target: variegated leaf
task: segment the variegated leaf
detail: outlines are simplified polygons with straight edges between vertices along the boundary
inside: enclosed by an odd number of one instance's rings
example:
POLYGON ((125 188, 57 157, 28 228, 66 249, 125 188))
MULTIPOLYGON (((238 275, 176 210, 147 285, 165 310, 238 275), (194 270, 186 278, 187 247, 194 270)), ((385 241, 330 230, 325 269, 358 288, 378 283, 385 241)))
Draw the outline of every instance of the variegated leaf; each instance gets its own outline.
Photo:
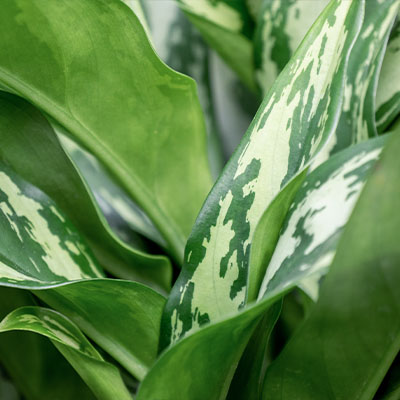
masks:
POLYGON ((307 176, 294 199, 281 230, 280 236, 271 260, 266 270, 266 274, 261 286, 259 298, 263 297, 267 291, 271 291, 281 285, 291 285, 292 281, 298 281, 302 275, 300 287, 314 300, 318 298, 319 282, 320 278, 325 275, 333 259, 340 237, 368 176, 371 168, 377 160, 387 137, 382 137, 369 140, 338 153, 307 176))
POLYGON ((57 348, 71 364, 82 378, 87 384, 99 400, 114 400, 117 398, 123 400, 130 400, 131 397, 122 380, 118 370, 115 366, 104 361, 98 352, 90 343, 76 326, 64 316, 54 311, 39 307, 28 306, 17 309, 6 316, 0 323, 0 332, 7 332, 17 330, 21 330, 30 331, 44 336, 50 339, 57 348))
POLYGON ((267 369, 262 398, 266 400, 319 399, 383 399, 382 392, 377 395, 377 390, 400 349, 400 293, 398 289, 400 278, 400 254, 399 247, 400 215, 398 211, 400 207, 400 131, 395 131, 387 142, 379 161, 374 167, 360 196, 340 240, 334 260, 322 285, 318 302, 313 306, 304 322, 295 332, 283 350, 267 369))
POLYGON ((11 170, 1 164, 0 169, 0 222, 2 237, 0 244, 0 284, 8 286, 15 286, 29 288, 37 288, 46 287, 74 280, 103 277, 101 270, 89 249, 74 227, 55 203, 42 192, 19 177, 11 170))
MULTIPOLYGON (((305 399, 327 399, 334 393, 341 399, 372 398, 383 375, 379 368, 388 368, 399 347, 399 298, 396 284, 399 279, 399 268, 398 235, 400 220, 397 210, 400 206, 399 186, 391 184, 398 181, 400 168, 399 162, 400 138, 397 131, 390 139, 379 164, 375 168, 362 193, 346 229, 347 241, 343 235, 341 242, 342 248, 341 259, 334 264, 337 271, 331 271, 327 279, 335 274, 329 290, 331 294, 325 298, 324 305, 311 336, 303 335, 304 340, 296 347, 289 361, 281 364, 281 373, 264 388, 264 396, 273 400, 281 398, 291 400, 299 396, 299 386, 303 390, 305 399), (351 324, 338 323, 344 319, 348 321, 358 319, 361 329, 354 331, 351 324), (380 349, 377 353, 370 351, 370 343, 377 343, 380 349), (358 368, 342 368, 348 361, 348 351, 352 364, 358 368), (357 249, 357 265, 352 264, 354 247, 357 249), (370 221, 372 228, 365 232, 365 219, 370 221), (360 345, 360 337, 369 339, 360 345), (321 334, 330 342, 320 341, 321 334), (346 300, 341 299, 344 286, 346 300), (355 287, 360 295, 353 297, 355 287), (387 271, 393 279, 385 279, 387 271), (293 368, 293 359, 300 368, 293 368), (326 368, 326 356, 331 368, 326 368), (367 242, 359 240, 366 237, 367 232, 367 242), (359 281, 359 276, 363 277, 362 285, 359 281), (339 306, 331 308, 332 302, 339 306), (292 382, 286 384, 287 376, 292 382), (317 344, 320 351, 314 352, 317 344), (384 199, 386 208, 381 207, 384 199), (310 369, 310 363, 316 366, 310 369), (329 326, 324 325, 329 319, 329 326), (386 323, 382 326, 377 321, 386 323), (377 318, 371 320, 371 315, 377 318)), ((188 400, 206 399, 215 400, 225 399, 233 373, 232 365, 237 365, 242 352, 261 316, 275 301, 301 282, 302 276, 298 276, 298 281, 284 282, 273 290, 267 292, 260 302, 251 304, 234 315, 208 325, 188 335, 162 354, 139 388, 137 400, 161 399, 170 400, 181 398, 188 400)))
POLYGON ((267 93, 277 77, 286 65, 311 26, 329 2, 329 0, 261 0, 257 21, 257 27, 254 40, 255 65, 257 82, 263 93, 267 93))
POLYGON ((253 59, 252 61, 253 49, 251 40, 252 34, 252 21, 244 1, 212 0, 177 0, 182 9, 184 10, 189 19, 200 31, 204 38, 212 48, 214 48, 227 63, 239 76, 246 85, 251 89, 255 89, 253 73, 253 59))
POLYGON ((400 85, 398 77, 398 67, 400 63, 400 24, 397 24, 391 37, 387 48, 380 73, 380 74, 376 97, 376 121, 378 132, 383 133, 388 126, 397 118, 400 112, 400 85))
POLYGON ((346 59, 359 29, 364 7, 364 2, 332 1, 310 31, 288 66, 279 77, 264 101, 240 145, 209 196, 197 220, 185 250, 185 264, 169 298, 163 319, 162 346, 171 343, 207 322, 214 321, 239 309, 245 302, 250 247, 255 229, 263 213, 273 199, 290 180, 305 169, 324 144, 335 127, 341 105, 346 59))
POLYGON ((324 150, 317 159, 315 165, 322 162, 335 152, 377 135, 375 123, 375 100, 378 75, 389 34, 399 9, 400 0, 367 0, 366 4, 365 15, 362 28, 350 54, 347 72, 343 110, 335 133, 324 150))

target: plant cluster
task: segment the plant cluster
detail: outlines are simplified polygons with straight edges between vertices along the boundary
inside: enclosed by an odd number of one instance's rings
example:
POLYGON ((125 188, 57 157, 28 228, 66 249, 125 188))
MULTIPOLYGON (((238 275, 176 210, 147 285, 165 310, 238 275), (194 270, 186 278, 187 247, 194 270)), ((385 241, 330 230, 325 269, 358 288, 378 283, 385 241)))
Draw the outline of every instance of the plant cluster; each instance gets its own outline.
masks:
POLYGON ((103 0, 1 0, 0 15, 0 398, 6 400, 132 400, 278 400, 373 399, 392 400, 400 398, 400 257, 400 127, 400 25, 397 21, 400 0, 103 0))

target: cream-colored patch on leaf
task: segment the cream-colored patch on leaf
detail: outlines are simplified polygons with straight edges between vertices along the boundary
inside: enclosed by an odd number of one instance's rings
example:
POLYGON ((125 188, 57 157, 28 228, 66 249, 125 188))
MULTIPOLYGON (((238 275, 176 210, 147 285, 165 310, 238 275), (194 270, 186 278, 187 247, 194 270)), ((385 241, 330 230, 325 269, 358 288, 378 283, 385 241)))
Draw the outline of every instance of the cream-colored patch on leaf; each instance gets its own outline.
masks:
MULTIPOLYGON (((275 275, 285 260, 295 255, 302 239, 297 233, 299 220, 303 220, 304 235, 311 240, 303 254, 308 255, 327 240, 346 224, 364 183, 358 180, 357 174, 350 174, 361 166, 379 157, 381 149, 376 149, 369 152, 363 152, 350 159, 332 174, 326 181, 316 188, 309 189, 303 199, 291 213, 286 229, 281 234, 272 258, 268 266, 260 291, 259 298, 263 297, 268 289, 268 284, 275 275)), ((306 276, 308 276, 308 269, 314 273, 315 265, 324 266, 323 259, 326 253, 307 267, 305 264, 300 267, 306 276)))
MULTIPOLYGON (((45 255, 41 257, 48 267, 54 274, 62 277, 68 280, 74 280, 99 276, 97 269, 93 270, 93 275, 86 275, 80 268, 78 264, 72 257, 70 252, 63 248, 60 238, 51 231, 47 221, 40 213, 43 209, 42 205, 33 199, 24 195, 11 179, 4 172, 0 172, 0 184, 1 190, 8 196, 8 202, 13 206, 13 212, 16 216, 26 218, 29 222, 29 228, 25 229, 31 239, 39 244, 43 248, 45 255)), ((11 279, 15 274, 10 275, 11 279)), ((28 279, 24 275, 24 280, 28 279)), ((8 277, 4 274, 3 278, 8 277)), ((4 268, 0 267, 5 272, 4 268)))
MULTIPOLYGON (((252 205, 247 213, 247 219, 250 225, 250 231, 249 240, 251 241, 256 226, 263 212, 280 190, 282 182, 287 173, 290 153, 290 140, 296 127, 288 126, 288 118, 291 118, 298 107, 303 107, 311 101, 311 110, 309 115, 302 115, 302 122, 306 123, 314 116, 320 100, 325 96, 332 78, 336 71, 336 67, 340 58, 347 34, 343 24, 346 17, 350 2, 342 2, 335 12, 336 22, 332 27, 326 20, 320 32, 302 59, 296 61, 278 101, 273 94, 253 130, 248 145, 240 156, 235 178, 242 174, 253 160, 259 160, 261 164, 259 174, 252 187, 255 197, 252 205), (293 83, 311 64, 310 82, 306 90, 297 92, 289 101, 293 83), (323 56, 321 61, 318 56, 325 40, 326 42, 323 56), (264 115, 270 112, 262 128, 260 127, 264 115), (312 87, 315 95, 310 99, 312 87), (321 62, 319 73, 319 61, 321 62)), ((317 149, 321 140, 320 133, 324 130, 322 125, 320 132, 316 132, 312 140, 312 148, 317 149)))
MULTIPOLYGON (((203 246, 206 250, 205 257, 197 267, 191 279, 181 289, 180 303, 183 301, 186 291, 190 284, 194 284, 193 296, 191 304, 191 310, 193 321, 192 331, 199 327, 197 319, 198 314, 203 314, 207 313, 211 321, 221 317, 239 308, 244 300, 245 293, 242 291, 231 300, 231 289, 234 282, 238 277, 239 273, 236 249, 232 254, 229 259, 225 276, 220 277, 221 261, 229 251, 230 242, 236 233, 232 230, 232 220, 224 222, 227 213, 231 204, 233 196, 230 190, 224 198, 220 200, 220 211, 215 225, 211 226, 210 231, 210 239, 204 238, 203 246), (210 284, 204 285, 207 281, 210 284)), ((173 339, 177 339, 182 330, 182 325, 179 320, 179 316, 174 309, 171 321, 172 327, 177 326, 173 334, 173 339)))

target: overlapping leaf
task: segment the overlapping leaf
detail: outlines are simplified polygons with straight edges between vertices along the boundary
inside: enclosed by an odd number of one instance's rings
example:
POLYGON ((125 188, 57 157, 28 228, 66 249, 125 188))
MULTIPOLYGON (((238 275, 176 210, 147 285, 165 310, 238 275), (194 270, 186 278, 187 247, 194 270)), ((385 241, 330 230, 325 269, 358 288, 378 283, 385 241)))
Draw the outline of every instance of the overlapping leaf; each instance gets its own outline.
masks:
POLYGON ((397 23, 386 50, 380 74, 376 97, 376 120, 378 132, 381 133, 396 119, 400 111, 400 87, 398 79, 398 66, 400 62, 400 25, 397 23))
POLYGON ((342 115, 335 133, 330 140, 329 144, 319 158, 318 163, 327 158, 332 154, 337 151, 377 135, 375 123, 375 102, 377 81, 380 67, 385 50, 389 34, 399 9, 400 2, 396 0, 390 0, 382 2, 378 0, 370 0, 366 2, 365 16, 361 31, 355 43, 349 58, 342 115))
POLYGON ((374 395, 400 348, 400 300, 398 288, 400 255, 398 241, 400 226, 400 193, 399 180, 400 164, 399 160, 400 136, 397 130, 388 142, 379 162, 364 189, 341 238, 337 252, 329 273, 322 286, 319 299, 311 314, 267 372, 263 399, 323 398, 348 399, 371 399, 374 395))
POLYGON ((329 0, 261 0, 258 8, 257 21, 257 26, 254 39, 254 47, 256 75, 257 82, 263 93, 267 93, 278 76, 286 65, 311 26, 329 2, 329 0))
POLYGON ((180 9, 177 2, 173 1, 165 2, 154 2, 151 1, 146 3, 151 29, 151 37, 158 54, 164 61, 168 65, 175 70, 191 77, 196 81, 199 99, 204 113, 207 129, 207 141, 208 155, 211 171, 214 179, 218 178, 223 166, 223 161, 219 136, 215 118, 214 105, 214 100, 211 91, 210 50, 195 27, 190 22, 180 9))
MULTIPOLYGON (((311 278, 302 280, 300 287, 315 300, 318 296, 319 280, 327 271, 334 257, 339 239, 372 167, 376 162, 387 137, 383 137, 369 140, 339 153, 308 175, 296 195, 291 206, 281 230, 280 237, 268 266, 260 291, 261 298, 267 290, 272 290, 283 282, 288 285, 291 280, 297 280, 297 276, 307 273, 311 278)), ((252 267, 257 265, 258 260, 253 258, 252 267)))
MULTIPOLYGON (((272 305, 295 287, 300 285, 315 272, 312 268, 305 268, 293 263, 292 270, 284 269, 271 280, 263 297, 257 302, 253 302, 232 316, 223 318, 187 335, 163 353, 142 383, 139 389, 138 400, 170 400, 181 397, 189 400, 206 399, 217 400, 226 396, 234 371, 244 349, 261 318, 269 309, 271 316, 269 330, 274 321, 272 305)), ((382 138, 368 141, 338 154, 305 178, 310 180, 299 193, 300 198, 306 187, 316 181, 318 174, 324 175, 329 183, 334 176, 342 176, 344 164, 349 171, 349 183, 353 180, 355 190, 360 191, 360 180, 364 181, 374 158, 382 145, 382 138), (355 169, 356 161, 360 168, 355 169)), ((257 371, 253 371, 255 384, 263 376, 262 369, 263 363, 258 362, 254 365, 261 368, 257 377, 257 371)), ((305 370, 310 371, 308 377, 310 383, 314 381, 311 375, 316 373, 308 368, 307 363, 308 358, 303 358, 305 370)), ((335 390, 340 391, 342 383, 339 379, 335 384, 335 390)), ((359 390, 359 385, 357 381, 350 387, 355 391, 359 390)), ((243 385, 236 394, 247 393, 246 389, 243 385)), ((290 399, 296 396, 295 385, 293 385, 290 399)), ((280 398, 279 392, 274 391, 273 400, 280 398)), ((344 195, 353 193, 345 186, 344 195)), ((286 186, 281 193, 291 190, 290 186, 286 186)), ((340 364, 341 371, 345 372, 342 360, 340 364)), ((340 290, 340 284, 336 283, 336 290, 340 290)), ((342 341, 338 340, 335 346, 340 346, 342 341)), ((348 211, 344 210, 342 215, 348 215, 348 211)), ((356 237, 359 243, 360 234, 359 232, 356 237)), ((273 389, 279 388, 279 381, 273 389)), ((309 393, 309 398, 313 398, 313 393, 309 393)), ((309 343, 312 349, 314 340, 309 343)), ((327 240, 327 247, 332 244, 327 240)), ((317 371, 324 369, 318 366, 317 371)), ((378 207, 375 199, 373 204, 378 207)), ((342 311, 347 309, 342 305, 342 311)), ((351 324, 345 325, 351 329, 351 324)), ((324 382, 324 387, 330 387, 324 382)), ((351 286, 356 285, 353 280, 351 286)), ((264 350, 261 344, 260 351, 264 350)), ((304 378, 302 382, 309 381, 304 378)), ((342 398, 354 398, 350 396, 342 398)), ((369 296, 365 295, 359 299, 369 296)), ((385 179, 383 184, 387 184, 385 179)), ((330 312, 325 310, 325 314, 330 312)))
MULTIPOLYGON (((45 119, 32 105, 11 94, 0 92, 0 136, 2 140, 2 145, 0 149, 0 159, 9 165, 21 176, 38 187, 55 200, 87 240, 103 266, 117 276, 146 283, 148 285, 165 292, 169 290, 171 277, 171 265, 165 257, 153 256, 127 245, 117 238, 111 231, 80 174, 62 148, 54 131, 45 119)), ((103 180, 101 186, 110 187, 110 191, 100 194, 117 204, 125 210, 124 195, 112 182, 103 180)), ((157 238, 157 230, 142 217, 141 224, 143 234, 157 238)), ((132 218, 132 213, 128 207, 128 216, 132 218)), ((96 196, 96 188, 92 184, 92 188, 96 196)), ((127 199, 128 206, 132 203, 127 199)), ((86 170, 86 175, 91 171, 86 170)), ((134 229, 138 228, 137 222, 134 229)))
POLYGON ((358 32, 363 11, 364 2, 333 1, 313 26, 300 47, 267 96, 242 142, 209 196, 197 220, 186 247, 184 268, 170 295, 163 318, 162 347, 176 340, 207 322, 213 321, 237 310, 244 305, 245 300, 250 248, 255 229, 263 213, 273 199, 291 179, 304 170, 326 141, 334 128, 340 111, 347 56, 358 32))
MULTIPOLYGON (((95 398, 92 392, 75 371, 48 339, 42 336, 27 332, 16 331, 0 334, 0 367, 4 369, 10 377, 20 393, 28 400, 69 400, 74 397, 84 400, 94 400, 95 398)), ((0 292, 0 321, 11 312, 20 307, 36 305, 33 297, 29 292, 13 288, 1 287, 0 292)), ((5 389, 2 381, 0 387, 0 398, 6 400, 17 400, 6 397, 2 390, 5 389)))
POLYGON ((75 325, 65 317, 58 313, 49 309, 31 306, 19 308, 8 315, 0 322, 0 332, 7 332, 17 330, 27 330, 48 337, 57 348, 71 364, 91 389, 99 400, 113 400, 117 398, 123 400, 130 400, 131 396, 126 388, 116 367, 104 361, 100 355, 75 325))
POLYGON ((136 377, 142 378, 156 358, 161 315, 165 300, 162 296, 149 288, 133 282, 110 279, 94 279, 104 277, 91 253, 69 220, 52 200, 36 188, 24 181, 9 169, 0 167, 0 223, 2 234, 0 245, 0 285, 29 289, 48 289, 36 294, 56 308, 60 309, 76 321, 79 326, 136 377))
POLYGON ((164 237, 171 252, 178 261, 182 259, 184 243, 211 183, 206 150, 204 122, 192 80, 167 68, 154 53, 143 29, 133 12, 119 0, 80 0, 40 1, 21 0, 17 2, 8 1, 3 4, 0 20, 0 83, 36 105, 63 127, 98 158, 152 220, 164 237))
POLYGON ((19 177, 10 169, 0 164, 0 224, 2 235, 0 243, 0 284, 10 286, 29 288, 41 288, 76 280, 104 277, 101 270, 89 249, 65 215, 54 202, 43 193, 19 177))
POLYGON ((252 29, 252 21, 247 9, 245 2, 239 1, 234 2, 227 0, 199 0, 195 1, 187 0, 177 0, 181 7, 185 12, 191 22, 198 28, 209 45, 217 51, 220 55, 250 89, 255 89, 253 73, 253 59, 252 61, 253 50, 251 41, 252 29))

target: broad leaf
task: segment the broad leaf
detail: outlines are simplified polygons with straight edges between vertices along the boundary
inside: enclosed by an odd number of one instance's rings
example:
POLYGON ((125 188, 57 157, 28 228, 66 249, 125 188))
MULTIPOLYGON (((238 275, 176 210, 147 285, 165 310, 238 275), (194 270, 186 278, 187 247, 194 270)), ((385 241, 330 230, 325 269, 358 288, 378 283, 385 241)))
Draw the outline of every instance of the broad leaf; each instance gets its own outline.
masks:
POLYGON ((307 32, 311 26, 329 2, 329 0, 261 0, 257 17, 257 27, 255 32, 254 43, 255 65, 257 82, 263 93, 267 93, 280 73, 287 64, 307 32))
MULTIPOLYGON (((69 400, 75 398, 86 400, 95 400, 94 395, 71 366, 47 338, 29 332, 16 331, 0 334, 0 369, 2 365, 15 385, 27 400, 69 400)), ((0 321, 8 314, 19 307, 36 305, 33 297, 29 292, 12 288, 1 287, 0 292, 0 321)), ((8 400, 1 391, 5 389, 2 381, 0 387, 0 399, 8 400)))
POLYGON ((51 310, 33 306, 19 308, 6 316, 0 323, 0 332, 6 332, 16 330, 24 330, 34 332, 49 338, 56 347, 72 365, 87 384, 99 400, 106 400, 123 399, 130 400, 131 396, 126 388, 116 367, 104 361, 100 355, 74 324, 62 315, 51 310))
POLYGON ((204 122, 193 81, 165 66, 155 54, 138 19, 130 9, 119 0, 64 0, 38 1, 23 0, 16 2, 8 1, 3 5, 0 17, 0 82, 41 109, 65 129, 102 162, 140 207, 147 213, 164 237, 171 252, 178 261, 182 259, 184 244, 200 207, 210 187, 211 181, 207 159, 204 122))
POLYGON ((161 347, 165 346, 205 323, 216 320, 243 307, 245 300, 250 248, 256 226, 268 205, 286 184, 305 169, 324 144, 335 127, 341 105, 346 59, 359 28, 363 10, 364 2, 333 1, 313 26, 290 62, 278 79, 265 99, 243 140, 209 196, 199 215, 185 249, 185 264, 169 298, 164 315, 161 347))
POLYGON ((328 158, 330 154, 377 135, 375 123, 375 102, 377 81, 380 67, 392 25, 398 13, 400 2, 396 0, 389 0, 382 2, 378 0, 368 0, 366 4, 365 15, 362 28, 350 54, 347 72, 343 110, 335 133, 318 159, 317 164, 328 158))
POLYGON ((264 388, 264 399, 322 398, 327 399, 371 399, 400 349, 400 298, 398 288, 400 255, 398 241, 400 226, 400 188, 398 184, 400 177, 400 135, 397 131, 389 141, 363 191, 343 234, 333 263, 321 289, 320 297, 311 314, 267 372, 264 388))
POLYGON ((400 87, 398 79, 398 66, 400 62, 400 24, 397 24, 388 45, 383 62, 380 74, 376 97, 376 120, 378 132, 383 133, 388 126, 395 120, 400 112, 400 87))
POLYGON ((244 1, 238 1, 234 2, 227 0, 198 0, 194 1, 188 0, 177 0, 182 9, 184 10, 189 19, 199 30, 210 46, 215 49, 226 62, 238 75, 241 79, 250 89, 255 90, 255 86, 253 74, 253 61, 252 59, 253 51, 251 39, 252 31, 252 22, 244 1))
MULTIPOLYGON (((56 202, 85 236, 103 267, 110 271, 116 276, 143 282, 163 292, 169 291, 171 276, 171 266, 167 258, 148 255, 125 244, 113 234, 97 206, 80 173, 63 150, 54 131, 43 116, 35 108, 25 101, 11 94, 0 92, 0 136, 2 140, 2 145, 0 149, 0 158, 14 169, 21 176, 42 190, 56 202)), ((112 182, 101 180, 112 191, 100 194, 121 206, 125 211, 124 202, 124 195, 112 182)), ((150 224, 144 222, 141 226, 142 230, 153 236, 157 234, 150 224)), ((92 183, 92 189, 97 198, 96 186, 92 183)), ((127 218, 125 212, 122 217, 127 218)), ((86 169, 85 175, 90 172, 86 169)), ((140 222, 135 225, 137 229, 140 222)))

